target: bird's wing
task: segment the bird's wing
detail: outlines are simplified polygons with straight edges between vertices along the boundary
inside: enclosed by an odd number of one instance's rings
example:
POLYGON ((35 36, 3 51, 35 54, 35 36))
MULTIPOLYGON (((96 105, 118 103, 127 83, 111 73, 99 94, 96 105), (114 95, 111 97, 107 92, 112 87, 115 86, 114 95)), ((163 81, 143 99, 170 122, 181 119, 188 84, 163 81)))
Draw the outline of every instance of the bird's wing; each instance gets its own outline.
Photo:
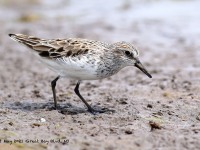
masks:
POLYGON ((47 59, 52 59, 64 57, 74 57, 81 54, 85 54, 89 52, 89 51, 101 49, 101 48, 98 43, 98 41, 94 41, 90 40, 76 38, 62 39, 47 39, 49 40, 38 38, 33 36, 29 36, 21 34, 9 34, 9 35, 13 40, 17 41, 22 44, 28 47, 37 52, 42 57, 49 58, 47 59))

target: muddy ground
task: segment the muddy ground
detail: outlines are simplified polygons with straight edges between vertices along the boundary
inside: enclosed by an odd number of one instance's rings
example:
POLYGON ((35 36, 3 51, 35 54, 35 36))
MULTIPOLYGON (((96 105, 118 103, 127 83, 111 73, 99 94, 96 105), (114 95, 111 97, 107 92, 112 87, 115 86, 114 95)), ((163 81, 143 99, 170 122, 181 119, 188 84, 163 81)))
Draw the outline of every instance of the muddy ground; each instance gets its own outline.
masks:
POLYGON ((83 2, 73 1, 42 2, 34 0, 28 2, 22 1, 17 2, 10 0, 0 3, 0 87, 0 149, 14 150, 19 149, 42 149, 72 149, 76 150, 101 149, 112 150, 119 149, 130 150, 135 149, 148 150, 146 149, 169 150, 200 149, 200 77, 200 46, 199 41, 200 33, 195 25, 199 23, 196 19, 197 14, 189 13, 191 8, 194 12, 199 2, 191 1, 169 1, 163 4, 159 2, 135 1, 121 1, 117 4, 110 0, 105 7, 105 1, 99 2, 88 1, 83 2), (116 111, 97 115, 93 115, 87 112, 83 104, 73 91, 76 81, 65 79, 58 80, 57 91, 59 110, 53 110, 53 100, 50 83, 57 75, 42 64, 24 47, 13 41, 8 37, 8 33, 22 33, 37 36, 43 38, 78 37, 99 40, 109 42, 114 42, 122 40, 135 44, 140 50, 140 59, 154 78, 150 79, 134 67, 125 68, 115 75, 107 79, 92 81, 84 81, 79 88, 82 94, 93 107, 105 107, 116 111), (165 16, 170 13, 163 11, 162 6, 171 6, 172 12, 171 16, 165 16), (158 7, 157 13, 151 11, 158 7), (185 16, 181 11, 188 12, 185 16))

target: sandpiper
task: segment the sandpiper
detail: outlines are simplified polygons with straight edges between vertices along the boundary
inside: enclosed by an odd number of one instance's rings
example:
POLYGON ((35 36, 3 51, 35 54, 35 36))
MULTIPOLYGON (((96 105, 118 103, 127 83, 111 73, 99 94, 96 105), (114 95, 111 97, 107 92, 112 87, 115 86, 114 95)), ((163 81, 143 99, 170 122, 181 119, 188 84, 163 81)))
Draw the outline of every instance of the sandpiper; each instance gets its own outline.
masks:
POLYGON ((87 107, 88 111, 94 114, 97 113, 102 113, 106 111, 105 109, 98 110, 91 107, 81 95, 79 92, 79 85, 82 80, 95 80, 105 78, 111 76, 115 74, 123 68, 127 66, 134 66, 138 68, 150 78, 153 78, 144 67, 141 63, 138 57, 139 53, 137 49, 131 44, 123 41, 111 44, 106 43, 98 41, 78 38, 56 39, 43 39, 32 36, 25 35, 21 34, 8 34, 12 39, 30 48, 35 55, 39 57, 42 62, 46 64, 49 68, 56 72, 58 75, 51 83, 54 101, 54 107, 57 108, 57 104, 56 93, 55 89, 57 80, 61 77, 65 77, 77 80, 78 81, 74 90, 75 92, 87 107))

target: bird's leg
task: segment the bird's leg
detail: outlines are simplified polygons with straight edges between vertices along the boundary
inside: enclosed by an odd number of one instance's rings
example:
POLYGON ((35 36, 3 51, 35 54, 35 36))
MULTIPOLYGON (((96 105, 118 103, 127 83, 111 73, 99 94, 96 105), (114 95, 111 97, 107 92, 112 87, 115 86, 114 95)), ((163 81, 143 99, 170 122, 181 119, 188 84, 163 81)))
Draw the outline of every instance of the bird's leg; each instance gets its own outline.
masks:
POLYGON ((93 113, 91 112, 95 111, 93 109, 85 100, 81 95, 79 91, 79 89, 80 81, 78 81, 74 90, 75 92, 78 96, 83 102, 87 107, 89 112, 93 113))
POLYGON ((61 77, 59 76, 57 76, 51 83, 53 95, 54 101, 54 105, 55 109, 57 109, 57 105, 56 94, 56 90, 55 89, 57 80, 61 77))
POLYGON ((107 110, 96 110, 91 107, 85 100, 81 95, 79 92, 79 89, 80 81, 78 81, 74 90, 75 92, 78 96, 83 102, 87 107, 89 112, 93 114, 99 113, 103 113, 107 110))

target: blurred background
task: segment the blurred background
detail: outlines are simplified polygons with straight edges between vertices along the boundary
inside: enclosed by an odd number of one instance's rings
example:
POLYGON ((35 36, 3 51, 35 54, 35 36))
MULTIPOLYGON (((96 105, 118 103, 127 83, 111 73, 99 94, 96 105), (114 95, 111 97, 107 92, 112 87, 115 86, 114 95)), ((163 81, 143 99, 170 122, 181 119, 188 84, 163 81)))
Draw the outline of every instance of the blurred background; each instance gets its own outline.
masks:
POLYGON ((36 35, 49 38, 56 37, 85 37, 99 40, 100 39, 106 41, 112 41, 127 40, 133 42, 137 42, 143 45, 155 46, 156 45, 161 47, 168 45, 170 49, 174 46, 173 44, 178 41, 190 44, 199 36, 200 32, 199 23, 200 13, 199 9, 200 3, 198 0, 116 0, 103 0, 99 1, 87 0, 82 1, 74 0, 59 0, 55 1, 45 0, 0 0, 0 18, 1 24, 6 30, 1 30, 2 33, 9 32, 19 32, 36 35), (50 33, 51 30, 54 34, 50 33))

